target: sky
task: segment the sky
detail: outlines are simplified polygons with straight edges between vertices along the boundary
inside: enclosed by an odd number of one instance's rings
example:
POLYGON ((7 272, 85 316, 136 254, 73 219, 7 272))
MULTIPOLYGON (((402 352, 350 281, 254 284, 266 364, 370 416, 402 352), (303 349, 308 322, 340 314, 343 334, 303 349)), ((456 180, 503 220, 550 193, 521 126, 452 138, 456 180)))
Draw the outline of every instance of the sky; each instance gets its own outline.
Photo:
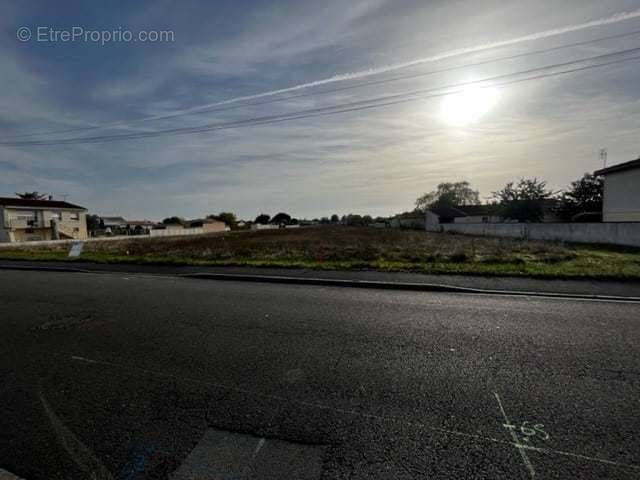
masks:
POLYGON ((159 220, 174 215, 192 218, 228 210, 245 219, 285 211, 300 219, 354 213, 386 216, 413 209, 415 199, 441 182, 468 180, 484 200, 508 182, 523 177, 545 179, 553 190, 560 190, 579 177, 601 167, 600 149, 607 148, 609 165, 637 158, 640 153, 640 61, 630 52, 563 68, 618 61, 609 65, 519 82, 480 82, 495 77, 511 80, 528 76, 520 72, 640 48, 640 0, 580 0, 550 1, 458 0, 188 1, 59 2, 4 0, 0 6, 0 197, 35 189, 83 206, 92 213, 159 220), (220 124, 300 112, 427 90, 402 102, 351 111, 191 133, 122 139, 112 137, 220 124), (107 137, 97 142, 77 141, 89 137, 107 137), (592 40, 600 40, 578 46, 550 49, 592 40))

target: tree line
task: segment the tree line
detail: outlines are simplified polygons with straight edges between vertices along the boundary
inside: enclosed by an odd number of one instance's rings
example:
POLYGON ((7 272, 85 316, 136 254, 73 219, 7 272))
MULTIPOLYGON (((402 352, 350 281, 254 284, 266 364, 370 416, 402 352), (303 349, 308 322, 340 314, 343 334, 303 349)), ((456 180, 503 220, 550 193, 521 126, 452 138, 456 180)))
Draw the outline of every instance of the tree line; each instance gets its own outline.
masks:
MULTIPOLYGON (((583 177, 572 182, 566 190, 554 192, 548 188, 547 182, 536 178, 530 179, 522 178, 515 182, 509 182, 502 189, 494 191, 487 204, 494 206, 497 215, 506 219, 522 222, 539 222, 544 218, 545 209, 549 209, 563 221, 597 221, 601 219, 603 199, 604 179, 586 172, 583 177)), ((481 204, 479 191, 473 189, 468 181, 440 183, 435 190, 420 196, 415 203, 416 211, 424 213, 427 209, 464 206, 481 204)))

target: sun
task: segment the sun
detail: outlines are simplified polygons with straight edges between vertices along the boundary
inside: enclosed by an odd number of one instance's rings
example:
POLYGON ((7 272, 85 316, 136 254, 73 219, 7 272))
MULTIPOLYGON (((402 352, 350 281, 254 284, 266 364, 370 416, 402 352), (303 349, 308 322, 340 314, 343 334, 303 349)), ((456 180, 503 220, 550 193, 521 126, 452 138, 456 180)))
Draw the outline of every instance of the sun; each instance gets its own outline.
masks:
POLYGON ((499 93, 497 89, 493 87, 470 87, 447 96, 446 96, 441 105, 441 116, 446 123, 453 126, 462 127, 475 123, 495 106, 499 98, 499 93))

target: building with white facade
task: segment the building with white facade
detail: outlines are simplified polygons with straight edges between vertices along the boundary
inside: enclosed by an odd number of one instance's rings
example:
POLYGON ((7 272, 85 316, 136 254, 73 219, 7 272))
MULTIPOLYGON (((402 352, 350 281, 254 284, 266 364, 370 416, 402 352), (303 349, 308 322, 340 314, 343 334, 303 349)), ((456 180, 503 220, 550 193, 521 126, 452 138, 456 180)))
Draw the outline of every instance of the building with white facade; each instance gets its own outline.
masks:
POLYGON ((603 222, 640 222, 640 157, 638 159, 608 167, 594 172, 595 175, 604 176, 603 215, 603 222))

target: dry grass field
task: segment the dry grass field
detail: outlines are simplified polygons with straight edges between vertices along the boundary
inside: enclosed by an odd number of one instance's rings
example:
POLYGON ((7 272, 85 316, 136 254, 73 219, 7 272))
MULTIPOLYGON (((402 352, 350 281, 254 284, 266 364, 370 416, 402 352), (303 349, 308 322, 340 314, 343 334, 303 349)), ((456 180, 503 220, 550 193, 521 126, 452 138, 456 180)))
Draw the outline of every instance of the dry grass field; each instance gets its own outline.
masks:
MULTIPOLYGON (((618 249, 596 246, 582 246, 548 242, 463 236, 453 234, 337 226, 321 226, 308 228, 251 232, 236 232, 224 234, 186 237, 148 238, 87 243, 80 260, 102 262, 271 266, 334 269, 371 269, 395 271, 418 271, 434 273, 498 274, 561 277, 587 277, 640 278, 640 250, 618 249)), ((65 260, 69 245, 60 245, 53 247, 27 247, 0 250, 0 259, 65 260)))

